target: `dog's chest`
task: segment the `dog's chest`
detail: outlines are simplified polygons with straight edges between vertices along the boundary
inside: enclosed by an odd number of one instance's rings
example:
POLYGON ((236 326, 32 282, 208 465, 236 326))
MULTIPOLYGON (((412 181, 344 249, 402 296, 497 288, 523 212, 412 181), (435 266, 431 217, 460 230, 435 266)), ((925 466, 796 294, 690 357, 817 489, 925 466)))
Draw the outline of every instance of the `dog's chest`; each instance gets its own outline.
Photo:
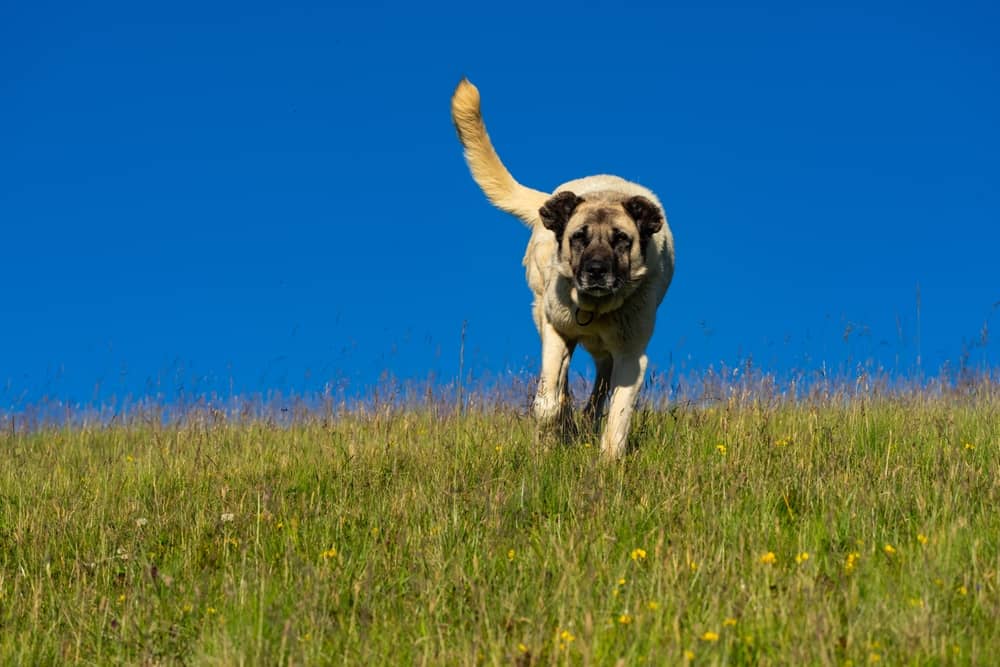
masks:
POLYGON ((550 298, 546 304, 545 312, 547 320, 565 339, 582 345, 590 352, 606 352, 613 346, 613 340, 609 340, 609 335, 613 333, 619 325, 617 321, 616 313, 601 315, 579 311, 576 306, 558 301, 554 302, 550 298))

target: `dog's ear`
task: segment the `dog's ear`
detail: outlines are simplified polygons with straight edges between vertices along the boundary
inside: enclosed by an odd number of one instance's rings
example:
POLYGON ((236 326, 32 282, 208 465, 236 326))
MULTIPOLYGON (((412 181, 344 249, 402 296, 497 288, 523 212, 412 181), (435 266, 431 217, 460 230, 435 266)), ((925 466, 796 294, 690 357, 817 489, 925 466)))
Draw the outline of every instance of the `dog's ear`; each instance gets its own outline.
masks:
POLYGON ((644 242, 663 227, 664 218, 658 207, 647 198, 636 195, 624 201, 623 206, 630 217, 635 221, 640 233, 640 238, 644 242))
POLYGON ((545 227, 555 233, 558 242, 560 242, 567 223, 575 210, 584 200, 571 191, 562 191, 550 198, 539 210, 539 214, 545 227))

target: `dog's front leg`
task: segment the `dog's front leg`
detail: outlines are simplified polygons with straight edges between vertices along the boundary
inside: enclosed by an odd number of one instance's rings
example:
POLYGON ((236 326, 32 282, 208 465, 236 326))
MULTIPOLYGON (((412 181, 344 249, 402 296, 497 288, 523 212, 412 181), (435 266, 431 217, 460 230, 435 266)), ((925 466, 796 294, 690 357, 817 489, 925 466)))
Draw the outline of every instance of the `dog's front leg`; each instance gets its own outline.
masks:
POLYGON ((570 361, 574 345, 568 341, 547 322, 543 321, 541 326, 542 352, 541 371, 533 408, 536 419, 545 427, 568 415, 570 399, 567 378, 570 361))
POLYGON ((601 452, 604 457, 612 459, 620 458, 626 447, 630 423, 636 400, 644 379, 647 365, 647 358, 645 354, 622 353, 613 355, 613 367, 611 375, 611 386, 612 392, 607 419, 601 442, 601 452))

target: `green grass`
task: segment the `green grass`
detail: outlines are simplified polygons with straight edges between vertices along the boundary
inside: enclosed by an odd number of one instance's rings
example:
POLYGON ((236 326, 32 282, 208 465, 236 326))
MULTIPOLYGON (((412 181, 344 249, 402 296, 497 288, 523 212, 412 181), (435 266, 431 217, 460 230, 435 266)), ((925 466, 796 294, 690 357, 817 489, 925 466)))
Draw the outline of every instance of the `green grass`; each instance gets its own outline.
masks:
POLYGON ((971 395, 772 404, 749 401, 637 414, 632 433, 638 449, 620 464, 604 464, 584 438, 568 446, 537 446, 531 421, 504 411, 444 417, 432 410, 306 418, 281 429, 265 422, 233 423, 207 414, 175 427, 144 424, 56 429, 0 435, 0 663, 285 664, 677 664, 987 664, 1000 655, 1000 463, 1000 394, 990 384, 971 395))

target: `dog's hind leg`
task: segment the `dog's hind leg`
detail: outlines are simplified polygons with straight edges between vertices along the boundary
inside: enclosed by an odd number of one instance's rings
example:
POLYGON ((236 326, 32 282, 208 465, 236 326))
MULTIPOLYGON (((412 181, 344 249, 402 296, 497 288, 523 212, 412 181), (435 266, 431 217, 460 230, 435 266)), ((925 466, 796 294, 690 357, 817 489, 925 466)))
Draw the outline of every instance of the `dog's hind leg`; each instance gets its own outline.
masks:
POLYGON ((584 419, 590 423, 596 433, 600 419, 605 408, 610 387, 613 362, 611 355, 594 355, 596 375, 593 387, 583 412, 584 419))

